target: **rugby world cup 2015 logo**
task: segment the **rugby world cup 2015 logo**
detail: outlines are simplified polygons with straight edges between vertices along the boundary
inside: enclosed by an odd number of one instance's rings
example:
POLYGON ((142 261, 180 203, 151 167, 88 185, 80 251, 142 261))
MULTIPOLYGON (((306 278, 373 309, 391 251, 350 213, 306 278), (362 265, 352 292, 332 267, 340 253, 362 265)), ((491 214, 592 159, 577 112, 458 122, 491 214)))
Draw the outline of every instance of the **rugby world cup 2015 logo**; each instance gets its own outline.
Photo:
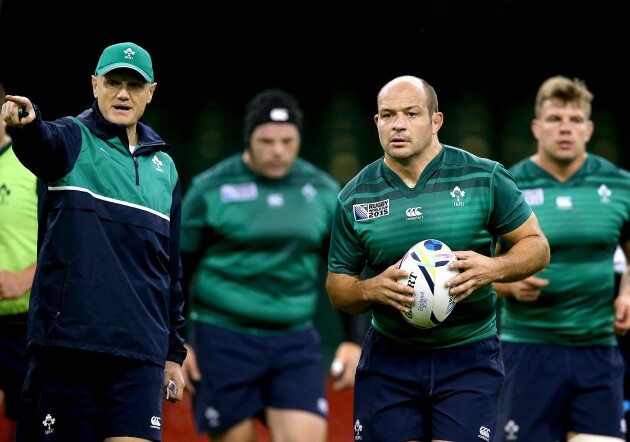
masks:
POLYGON ((390 211, 389 199, 370 203, 357 204, 353 205, 353 209, 354 217, 355 221, 361 222, 380 217, 389 215, 390 211))

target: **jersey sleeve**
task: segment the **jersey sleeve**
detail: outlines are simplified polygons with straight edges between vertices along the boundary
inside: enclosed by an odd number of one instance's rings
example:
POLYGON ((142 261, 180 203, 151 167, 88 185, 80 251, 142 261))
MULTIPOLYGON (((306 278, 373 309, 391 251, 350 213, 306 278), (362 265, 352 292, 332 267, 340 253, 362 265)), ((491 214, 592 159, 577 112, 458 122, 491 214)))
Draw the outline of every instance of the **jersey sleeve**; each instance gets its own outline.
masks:
POLYGON ((502 235, 510 232, 521 226, 530 216, 533 210, 525 200, 523 195, 511 173, 500 164, 497 163, 493 175, 493 181, 492 188, 494 195, 494 203, 490 218, 489 229, 494 235, 502 235))
POLYGON ((354 275, 360 274, 364 267, 366 258, 366 252, 354 229, 346 208, 339 200, 333 218, 328 262, 328 270, 335 273, 340 273, 354 275))
POLYGON ((182 204, 182 224, 181 243, 180 247, 182 252, 191 253, 198 252, 202 246, 202 238, 206 222, 207 206, 202 189, 194 182, 184 196, 182 204))

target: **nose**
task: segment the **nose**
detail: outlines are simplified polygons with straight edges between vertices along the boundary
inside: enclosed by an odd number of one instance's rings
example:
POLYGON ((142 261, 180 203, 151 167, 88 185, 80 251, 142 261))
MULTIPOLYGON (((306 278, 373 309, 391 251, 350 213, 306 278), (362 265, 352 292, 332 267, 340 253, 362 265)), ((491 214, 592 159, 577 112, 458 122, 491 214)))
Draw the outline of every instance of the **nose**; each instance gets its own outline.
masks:
POLYGON ((560 132, 567 132, 571 131, 571 123, 570 121, 562 120, 560 123, 559 128, 560 132))
POLYGON ((281 155, 286 149, 286 144, 280 140, 276 141, 274 141, 271 146, 271 150, 273 154, 277 155, 281 155))
POLYGON ((125 85, 121 85, 123 86, 119 88, 118 93, 118 98, 129 98, 130 95, 128 90, 126 86, 125 85))
POLYGON ((397 113, 394 122, 393 127, 398 129, 406 127, 405 126, 405 121, 404 114, 400 113, 397 113))

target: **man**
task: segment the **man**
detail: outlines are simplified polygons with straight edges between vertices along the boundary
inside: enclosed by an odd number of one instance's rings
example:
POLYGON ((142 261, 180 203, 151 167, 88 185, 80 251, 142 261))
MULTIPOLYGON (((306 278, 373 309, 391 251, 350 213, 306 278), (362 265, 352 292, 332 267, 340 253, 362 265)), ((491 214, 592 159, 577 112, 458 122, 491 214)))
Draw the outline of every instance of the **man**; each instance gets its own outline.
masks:
MULTIPOLYGON (((184 373, 189 376, 197 431, 208 433, 214 442, 256 442, 255 418, 260 418, 268 427, 272 440, 322 442, 326 440, 328 410, 319 335, 313 324, 318 298, 322 293, 331 222, 339 185, 331 176, 299 157, 302 138, 303 115, 295 97, 282 89, 268 89, 259 93, 249 102, 244 120, 244 151, 227 158, 195 177, 183 200, 182 245, 186 292, 190 292, 190 331, 189 356, 184 365, 184 373)), ((337 351, 333 371, 343 367, 337 388, 352 387, 362 337, 342 343, 337 351)))
POLYGON ((630 175, 599 156, 587 153, 586 147, 594 131, 591 115, 592 94, 582 80, 555 75, 544 81, 538 90, 531 130, 537 141, 537 153, 512 166, 510 170, 538 218, 551 246, 551 262, 544 272, 518 282, 495 285, 495 290, 503 297, 502 306, 501 338, 506 371, 506 382, 502 395, 498 422, 499 440, 552 441, 565 437, 572 442, 625 441, 626 424, 623 418, 624 362, 614 333, 625 334, 630 327, 630 289, 627 266, 616 299, 614 294, 615 280, 611 270, 616 247, 620 245, 626 257, 630 256, 630 175))
POLYGON ((390 81, 380 91, 377 98, 378 111, 374 119, 385 156, 367 166, 344 187, 340 194, 333 225, 326 286, 333 307, 355 314, 372 309, 372 323, 365 339, 355 381, 354 400, 354 439, 365 441, 436 441, 493 440, 496 421, 496 409, 504 375, 495 320, 495 297, 491 282, 518 280, 544 268, 549 261, 549 247, 534 215, 510 176, 500 164, 439 142, 438 133, 444 121, 434 89, 424 80, 413 76, 401 76, 390 81), (401 314, 407 311, 414 289, 396 281, 409 275, 397 267, 406 251, 417 242, 430 237, 449 245, 458 259, 451 267, 461 272, 446 282, 457 304, 447 320, 433 329, 419 329, 407 323, 401 314), (492 257, 497 235, 514 243, 514 247, 504 255, 492 257), (359 274, 365 263, 374 271, 374 277, 361 280, 359 274), (407 215, 412 207, 414 216, 407 215))
MULTIPOLYGON (((27 316, 30 292, 36 265, 37 233, 37 178, 19 162, 13 151, 11 138, 6 131, 6 123, 0 119, 0 406, 4 401, 6 418, 10 420, 12 425, 6 425, 0 428, 0 440, 3 434, 12 439, 15 435, 15 423, 18 417, 20 392, 26 372, 26 352, 27 316)), ((5 94, 4 87, 0 83, 0 103, 4 103, 5 94)))
POLYGON ((166 151, 170 148, 142 117, 156 90, 151 57, 146 50, 130 41, 109 46, 103 51, 91 80, 95 104, 76 117, 66 117, 52 122, 44 121, 40 109, 27 98, 8 94, 1 113, 13 136, 15 153, 21 162, 48 185, 42 201, 39 227, 40 247, 28 318, 28 338, 29 366, 23 391, 24 415, 17 428, 18 441, 98 441, 161 440, 162 400, 181 401, 184 385, 181 366, 186 354, 181 332, 184 325, 179 246, 181 209, 180 186, 176 168, 166 151))

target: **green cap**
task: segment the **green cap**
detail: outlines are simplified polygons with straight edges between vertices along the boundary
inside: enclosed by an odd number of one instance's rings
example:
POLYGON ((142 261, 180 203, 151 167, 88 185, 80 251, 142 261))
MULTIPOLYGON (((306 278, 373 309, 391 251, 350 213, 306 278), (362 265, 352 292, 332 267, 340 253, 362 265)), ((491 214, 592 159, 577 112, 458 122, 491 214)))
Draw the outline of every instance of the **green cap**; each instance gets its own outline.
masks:
POLYGON ((150 83, 154 83, 154 76, 151 58, 148 52, 144 49, 136 44, 129 42, 111 45, 105 48, 99 60, 96 68, 95 75, 103 75, 115 69, 122 68, 127 68, 135 70, 139 73, 150 83))

